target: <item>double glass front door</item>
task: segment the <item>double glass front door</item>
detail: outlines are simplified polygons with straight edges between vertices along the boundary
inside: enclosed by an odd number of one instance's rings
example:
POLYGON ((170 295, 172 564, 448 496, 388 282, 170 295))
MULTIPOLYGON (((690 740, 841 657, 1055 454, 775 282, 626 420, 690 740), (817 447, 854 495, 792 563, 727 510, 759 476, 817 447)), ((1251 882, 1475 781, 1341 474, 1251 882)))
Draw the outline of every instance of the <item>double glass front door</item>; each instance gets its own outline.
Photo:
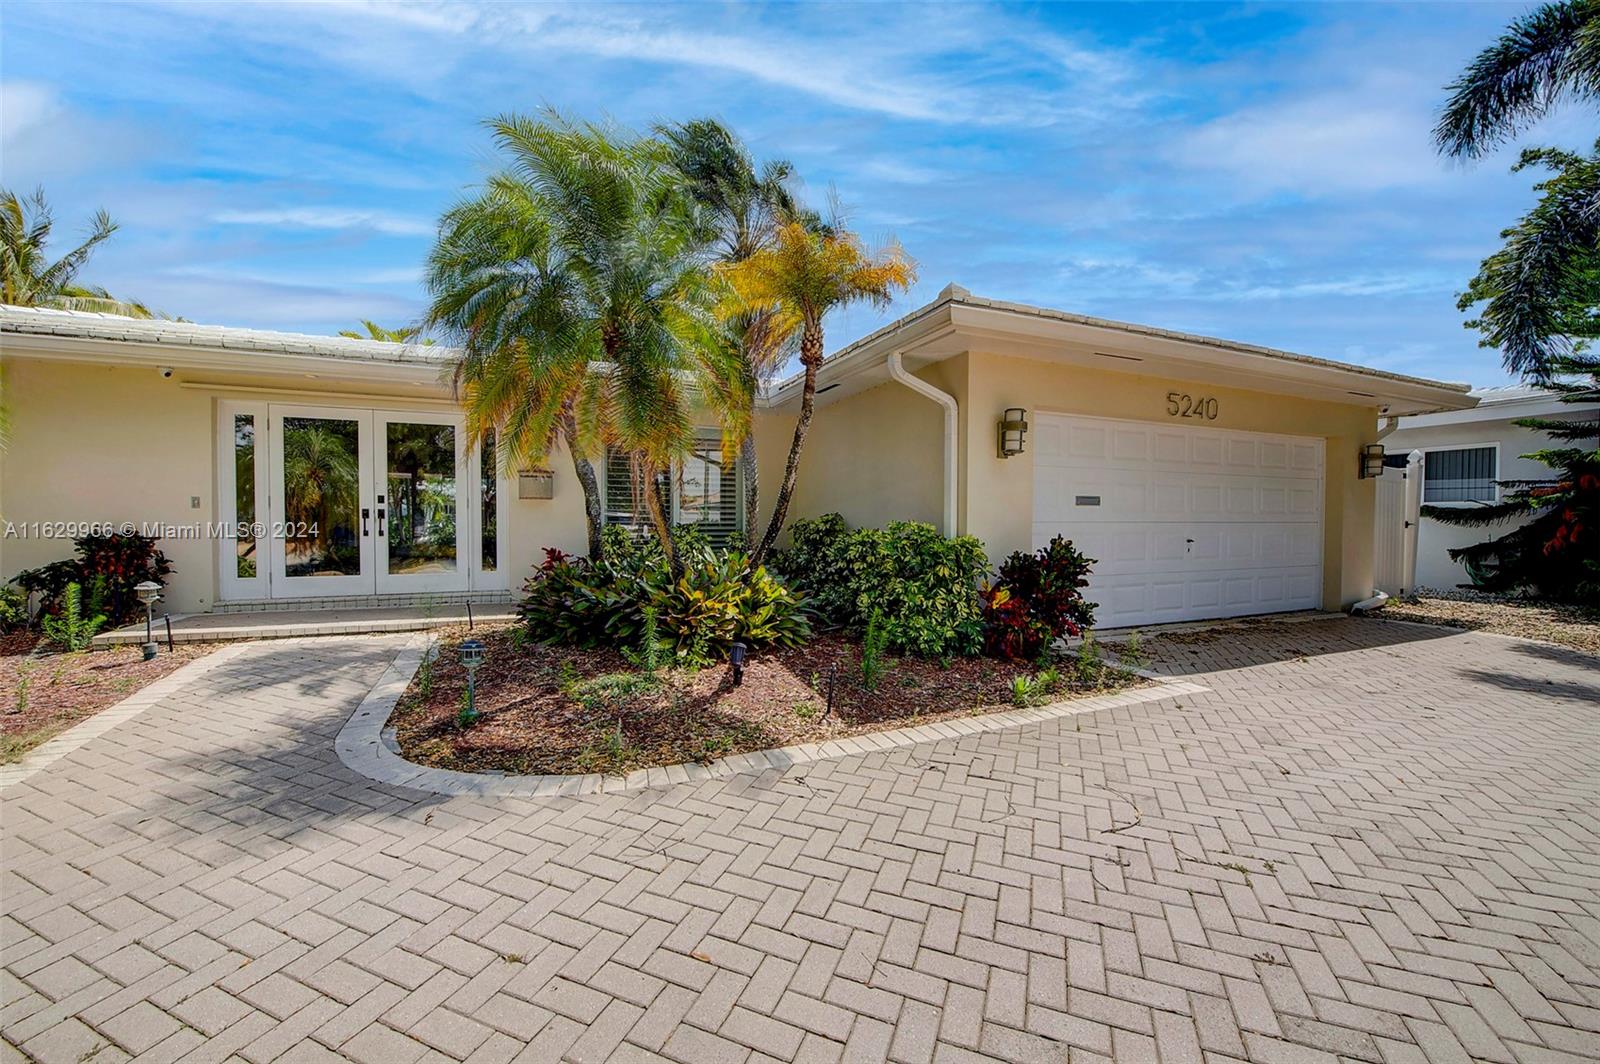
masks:
POLYGON ((224 520, 237 533, 222 551, 224 595, 229 598, 329 596, 469 590, 498 569, 493 463, 467 451, 461 417, 452 413, 378 411, 324 407, 224 403, 222 441, 233 453, 222 456, 224 520), (473 458, 489 472, 473 469, 473 458))

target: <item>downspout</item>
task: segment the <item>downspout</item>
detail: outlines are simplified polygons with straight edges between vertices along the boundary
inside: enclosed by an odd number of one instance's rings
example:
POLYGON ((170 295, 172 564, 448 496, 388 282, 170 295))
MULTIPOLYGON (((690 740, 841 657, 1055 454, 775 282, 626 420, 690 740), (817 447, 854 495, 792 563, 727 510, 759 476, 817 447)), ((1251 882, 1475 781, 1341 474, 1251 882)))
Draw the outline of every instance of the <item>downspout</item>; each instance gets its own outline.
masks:
POLYGON ((1379 428, 1376 436, 1376 440, 1381 441, 1397 429, 1399 424, 1399 417, 1394 415, 1386 415, 1381 418, 1379 428))
POLYGON ((954 397, 905 371, 899 349, 888 355, 886 364, 891 378, 943 407, 943 453, 944 465, 943 488, 943 520, 945 537, 954 537, 957 533, 957 403, 954 397))

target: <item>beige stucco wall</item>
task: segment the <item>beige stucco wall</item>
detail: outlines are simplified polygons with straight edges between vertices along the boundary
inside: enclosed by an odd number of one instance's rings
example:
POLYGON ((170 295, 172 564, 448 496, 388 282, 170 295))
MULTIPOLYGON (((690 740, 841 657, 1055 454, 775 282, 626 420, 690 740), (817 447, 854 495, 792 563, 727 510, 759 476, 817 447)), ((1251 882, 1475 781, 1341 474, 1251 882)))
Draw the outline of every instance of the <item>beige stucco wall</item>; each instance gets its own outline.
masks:
MULTIPOLYGON (((837 511, 854 527, 879 526, 893 520, 918 520, 938 525, 942 519, 942 408, 899 383, 889 382, 832 403, 817 406, 801 457, 797 484, 788 519, 792 520, 837 511)), ((774 505, 791 445, 796 417, 791 413, 765 413, 757 416, 756 433, 764 526, 774 505)), ((947 391, 955 378, 946 362, 921 375, 947 391)))
POLYGON ((1044 412, 1167 422, 1166 394, 1174 389, 1218 398, 1219 417, 1208 425, 1215 428, 1323 437, 1325 444, 1324 608, 1335 609, 1370 595, 1372 588, 1372 519, 1375 496, 1372 483, 1357 477, 1357 456, 1361 444, 1375 439, 1377 413, 1372 408, 1211 386, 1156 377, 982 353, 969 354, 968 394, 963 405, 962 482, 966 486, 962 530, 983 539, 992 559, 1031 548, 1033 475, 1031 450, 1006 460, 996 456, 995 424, 1006 407, 1021 407, 1033 413, 1044 412))
MULTIPOLYGON (((326 390, 285 388, 283 380, 208 371, 163 379, 155 369, 7 357, 3 361, 6 403, 12 418, 10 446, 0 454, 0 519, 16 524, 56 521, 187 525, 221 520, 216 495, 216 403, 219 398, 394 410, 451 408, 443 390, 421 399, 416 388, 395 387, 396 394, 379 399, 329 394, 326 390), (238 387, 275 387, 273 393, 212 391, 180 387, 187 375, 238 387)), ((551 455, 555 497, 550 500, 517 500, 514 482, 503 482, 507 586, 516 591, 547 545, 581 553, 587 548, 581 493, 565 450, 551 455)), ((208 610, 219 596, 215 542, 203 539, 167 539, 160 546, 175 565, 165 598, 166 610, 176 613, 208 610)), ((19 571, 72 555, 71 538, 47 539, 0 538, 0 581, 19 571)), ((383 394, 383 385, 363 384, 361 392, 383 394)))

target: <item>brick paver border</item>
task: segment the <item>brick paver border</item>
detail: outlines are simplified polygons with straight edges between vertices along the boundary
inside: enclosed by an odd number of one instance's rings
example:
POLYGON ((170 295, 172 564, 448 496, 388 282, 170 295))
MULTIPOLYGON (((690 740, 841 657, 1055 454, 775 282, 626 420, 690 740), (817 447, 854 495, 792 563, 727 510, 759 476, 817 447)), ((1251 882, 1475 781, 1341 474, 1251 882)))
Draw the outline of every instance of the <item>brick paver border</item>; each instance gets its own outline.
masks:
POLYGON ((540 798, 618 792, 704 781, 744 773, 759 773, 814 762, 941 741, 1205 692, 1211 689, 1190 681, 1144 673, 1154 681, 1146 686, 1113 694, 1060 701, 1036 708, 1006 711, 832 740, 735 755, 704 764, 690 763, 636 770, 624 776, 586 775, 526 775, 462 772, 419 765, 403 758, 387 727, 388 718, 428 652, 429 641, 426 636, 409 639, 340 731, 335 746, 339 759, 350 769, 379 782, 438 794, 540 798))
POLYGON ((0 792, 9 788, 160 702, 165 698, 245 651, 250 644, 238 643, 217 650, 184 665, 119 702, 46 741, 13 764, 0 766, 0 792))

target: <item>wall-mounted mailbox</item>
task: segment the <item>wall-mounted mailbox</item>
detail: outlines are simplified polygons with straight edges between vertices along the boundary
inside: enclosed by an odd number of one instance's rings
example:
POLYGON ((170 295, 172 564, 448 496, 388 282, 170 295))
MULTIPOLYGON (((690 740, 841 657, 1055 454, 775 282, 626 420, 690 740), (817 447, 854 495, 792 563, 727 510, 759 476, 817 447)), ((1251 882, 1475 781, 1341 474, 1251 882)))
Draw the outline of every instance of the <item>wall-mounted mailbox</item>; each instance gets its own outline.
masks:
POLYGON ((549 470, 524 470, 518 472, 518 499, 553 499, 553 472, 549 470))

